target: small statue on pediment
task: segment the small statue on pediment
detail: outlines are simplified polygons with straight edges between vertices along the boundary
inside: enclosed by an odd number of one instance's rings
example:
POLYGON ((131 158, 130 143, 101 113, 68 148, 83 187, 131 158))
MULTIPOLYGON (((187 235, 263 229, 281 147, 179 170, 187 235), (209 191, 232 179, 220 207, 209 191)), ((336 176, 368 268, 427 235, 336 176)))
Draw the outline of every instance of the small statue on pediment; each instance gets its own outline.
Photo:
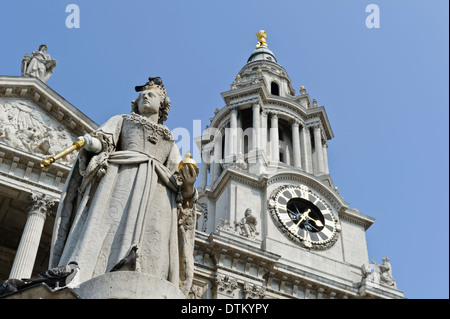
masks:
POLYGON ((50 55, 46 52, 47 48, 46 44, 41 44, 38 51, 34 51, 29 57, 28 53, 23 57, 21 65, 21 75, 28 77, 34 77, 38 78, 44 82, 48 80, 52 74, 55 67, 56 67, 57 63, 55 59, 51 59, 50 55))

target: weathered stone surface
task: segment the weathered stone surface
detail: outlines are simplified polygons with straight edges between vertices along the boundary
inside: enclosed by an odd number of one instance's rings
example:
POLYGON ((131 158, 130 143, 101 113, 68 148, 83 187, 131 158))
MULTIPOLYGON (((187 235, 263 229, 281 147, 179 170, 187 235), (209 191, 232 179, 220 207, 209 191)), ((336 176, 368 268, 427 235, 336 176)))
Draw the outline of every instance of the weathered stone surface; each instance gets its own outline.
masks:
POLYGON ((163 279, 140 272, 124 271, 120 271, 105 274, 82 283, 79 287, 73 288, 74 293, 81 299, 186 299, 185 295, 173 284, 163 279))

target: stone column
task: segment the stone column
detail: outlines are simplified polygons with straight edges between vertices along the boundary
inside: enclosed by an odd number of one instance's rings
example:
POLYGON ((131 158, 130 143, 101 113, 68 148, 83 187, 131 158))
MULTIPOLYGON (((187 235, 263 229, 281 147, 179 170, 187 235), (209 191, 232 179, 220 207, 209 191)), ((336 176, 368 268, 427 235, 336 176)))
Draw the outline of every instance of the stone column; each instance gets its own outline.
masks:
POLYGON ((260 135, 260 145, 261 149, 266 153, 266 156, 268 153, 267 148, 266 150, 268 140, 267 127, 267 112, 265 111, 264 110, 261 114, 260 118, 261 122, 260 135))
POLYGON ((301 133, 302 138, 302 142, 304 157, 305 168, 304 168, 307 173, 313 173, 312 162, 312 157, 311 140, 309 128, 306 126, 304 124, 301 133))
POLYGON ((208 164, 205 162, 204 157, 202 153, 201 160, 201 165, 200 182, 200 187, 202 188, 206 187, 207 183, 207 180, 208 164))
POLYGON ((231 156, 236 156, 237 154, 237 111, 238 113, 237 107, 235 107, 231 110, 230 117, 230 131, 231 135, 229 140, 229 144, 230 150, 228 155, 231 156))
POLYGON ((296 168, 300 168, 301 170, 301 156, 300 143, 299 122, 296 120, 292 120, 291 124, 293 149, 293 163, 296 168))
POLYGON ((254 135, 252 139, 253 142, 252 149, 256 151, 256 150, 260 148, 260 143, 259 145, 260 137, 260 106, 258 102, 253 104, 253 133, 254 135))
POLYGON ((318 173, 324 173, 323 149, 322 144, 321 129, 319 124, 318 124, 314 126, 314 140, 315 146, 316 160, 318 173))
POLYGON ((221 171, 222 151, 222 135, 219 130, 214 137, 214 147, 213 164, 212 162, 213 168, 213 175, 210 181, 210 182, 211 187, 216 180, 217 180, 220 175, 221 171))
POLYGON ((26 223, 16 254, 9 278, 13 278, 18 279, 31 277, 44 225, 46 218, 51 213, 51 209, 55 204, 56 199, 47 195, 36 193, 32 193, 31 198, 32 201, 28 208, 28 215, 26 223))
POLYGON ((323 154, 324 168, 324 172, 327 174, 329 174, 329 168, 328 163, 327 150, 328 146, 326 140, 323 144, 323 154))
POLYGON ((232 140, 230 134, 231 136, 231 129, 228 127, 226 127, 230 125, 229 124, 228 122, 225 126, 224 130, 223 128, 224 134, 224 141, 223 154, 223 158, 227 159, 226 158, 230 155, 231 146, 230 145, 231 142, 230 141, 232 140))
POLYGON ((272 161, 277 162, 279 162, 279 142, 278 121, 278 115, 275 113, 271 113, 271 127, 270 131, 271 149, 271 157, 272 161))

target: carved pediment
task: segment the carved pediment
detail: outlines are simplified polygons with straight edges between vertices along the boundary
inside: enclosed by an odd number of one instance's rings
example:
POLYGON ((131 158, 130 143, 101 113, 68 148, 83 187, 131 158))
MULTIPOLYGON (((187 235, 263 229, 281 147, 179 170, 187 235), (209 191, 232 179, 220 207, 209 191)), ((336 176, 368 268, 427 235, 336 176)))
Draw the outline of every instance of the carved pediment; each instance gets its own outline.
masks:
MULTIPOLYGON (((54 155, 72 144, 75 139, 98 128, 97 124, 40 80, 34 77, 0 76, 0 143, 30 154, 45 157, 49 155, 54 155)), ((74 154, 62 159, 59 163, 66 165, 71 165, 75 158, 74 154)))
MULTIPOLYGON (((11 147, 36 155, 54 155, 73 143, 77 136, 74 135, 61 124, 47 114, 39 107, 27 99, 13 98, 7 99, 0 99, 0 143, 5 144, 11 147)), ((77 155, 72 153, 61 159, 61 164, 72 165, 77 155)))

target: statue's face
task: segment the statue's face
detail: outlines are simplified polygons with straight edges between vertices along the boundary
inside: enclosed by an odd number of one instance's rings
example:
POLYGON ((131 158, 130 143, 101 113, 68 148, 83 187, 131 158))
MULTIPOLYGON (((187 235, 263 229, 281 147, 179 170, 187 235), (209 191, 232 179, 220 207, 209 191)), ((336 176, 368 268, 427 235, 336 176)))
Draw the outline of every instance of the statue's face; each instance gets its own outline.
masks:
POLYGON ((138 98, 137 103, 139 113, 144 115, 145 114, 149 115, 154 114, 159 114, 159 110, 163 97, 158 91, 154 89, 149 89, 151 90, 146 90, 141 93, 138 98))

